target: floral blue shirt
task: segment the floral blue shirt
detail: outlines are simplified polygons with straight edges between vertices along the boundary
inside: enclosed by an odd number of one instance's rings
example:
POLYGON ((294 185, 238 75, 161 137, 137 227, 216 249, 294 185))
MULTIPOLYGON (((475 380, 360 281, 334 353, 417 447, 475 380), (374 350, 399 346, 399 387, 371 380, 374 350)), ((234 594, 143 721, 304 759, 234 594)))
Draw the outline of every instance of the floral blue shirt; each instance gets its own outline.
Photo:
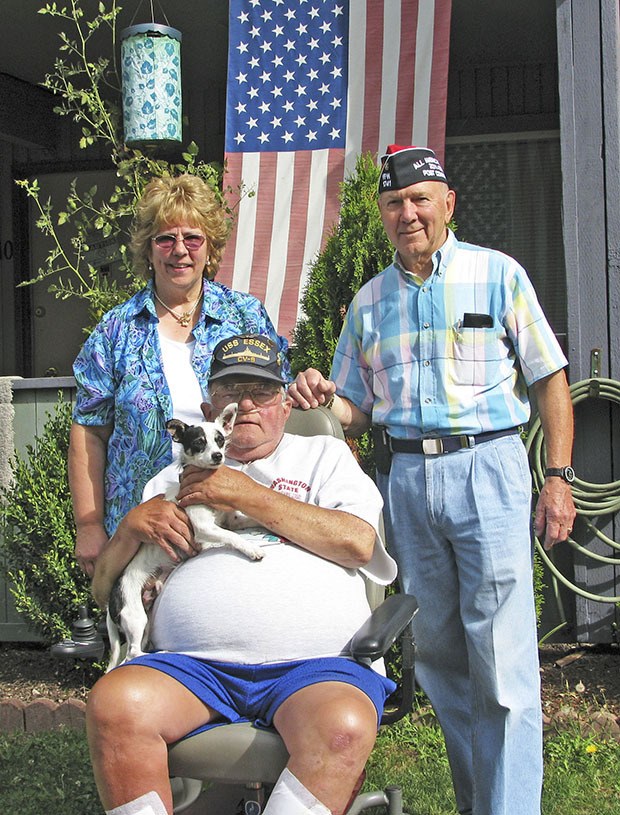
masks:
MULTIPOLYGON (((114 426, 107 447, 107 461, 104 484, 105 503, 104 524, 108 534, 112 535, 123 516, 140 502, 144 485, 154 475, 172 461, 171 439, 165 428, 165 422, 172 418, 172 398, 164 375, 152 281, 144 289, 106 314, 86 341, 74 364, 77 392, 73 419, 78 424, 88 426, 114 426)), ((270 336, 278 343, 284 372, 290 379, 290 368, 287 358, 288 342, 277 335, 262 303, 251 295, 231 290, 219 283, 205 280, 201 316, 193 331, 195 342, 192 365, 202 390, 206 394, 213 348, 223 339, 239 333, 256 333, 270 336)))

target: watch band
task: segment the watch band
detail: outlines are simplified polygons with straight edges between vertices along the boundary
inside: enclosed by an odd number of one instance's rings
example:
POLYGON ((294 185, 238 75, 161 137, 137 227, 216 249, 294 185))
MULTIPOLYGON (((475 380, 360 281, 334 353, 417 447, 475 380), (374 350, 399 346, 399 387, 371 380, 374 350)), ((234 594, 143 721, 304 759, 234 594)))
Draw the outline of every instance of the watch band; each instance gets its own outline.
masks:
POLYGON ((566 483, 572 484, 575 479, 575 473, 572 467, 568 465, 560 468, 554 468, 550 467, 545 469, 545 477, 553 476, 562 478, 566 483))

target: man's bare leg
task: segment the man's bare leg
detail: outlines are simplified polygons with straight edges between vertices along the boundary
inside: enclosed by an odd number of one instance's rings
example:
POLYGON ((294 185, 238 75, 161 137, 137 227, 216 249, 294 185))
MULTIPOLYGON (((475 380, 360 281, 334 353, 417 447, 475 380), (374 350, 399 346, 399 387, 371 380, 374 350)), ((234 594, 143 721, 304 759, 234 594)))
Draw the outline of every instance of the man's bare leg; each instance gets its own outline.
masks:
POLYGON ((144 666, 128 665, 115 670, 101 678, 90 693, 86 713, 88 738, 95 780, 104 809, 109 812, 150 792, 156 792, 168 813, 172 813, 172 797, 168 773, 168 746, 196 728, 214 718, 215 714, 184 686, 163 672, 144 666))
MULTIPOLYGON (((287 769, 306 790, 320 802, 328 813, 342 815, 374 745, 377 731, 377 714, 373 704, 366 694, 353 686, 342 682, 326 682, 309 686, 294 694, 281 705, 274 717, 274 724, 284 740, 290 755, 287 769)), ((278 784, 265 810, 265 815, 286 815, 287 790, 283 790, 282 801, 278 800, 278 784)), ((297 792, 290 778, 286 786, 303 802, 306 794, 297 792)), ((305 810, 309 813, 322 813, 320 808, 313 809, 309 804, 305 810)))

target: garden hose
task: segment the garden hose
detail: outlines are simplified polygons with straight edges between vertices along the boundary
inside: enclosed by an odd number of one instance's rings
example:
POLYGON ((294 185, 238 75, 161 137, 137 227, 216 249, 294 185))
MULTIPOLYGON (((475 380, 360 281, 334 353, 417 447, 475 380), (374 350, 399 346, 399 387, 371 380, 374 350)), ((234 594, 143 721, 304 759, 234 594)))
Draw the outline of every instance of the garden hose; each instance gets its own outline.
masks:
MULTIPOLYGON (((588 482, 576 476, 571 488, 577 513, 590 531, 600 540, 620 553, 620 543, 611 539, 597 528, 591 519, 601 516, 615 514, 620 510, 620 481, 598 484, 588 482)), ((590 398, 603 399, 620 406, 620 382, 603 378, 593 378, 575 383, 569 388, 572 403, 574 406, 590 398)), ((535 492, 539 493, 544 483, 545 464, 543 448, 544 436, 539 415, 533 418, 525 442, 529 458, 535 492)), ((573 592, 587 599, 605 603, 620 603, 620 596, 606 596, 593 594, 578 586, 563 575, 554 563, 552 554, 546 551, 536 536, 535 545, 543 561, 551 572, 552 576, 573 592)), ((573 549, 598 562, 618 566, 620 559, 591 552, 569 536, 568 543, 573 549)), ((559 594, 556 583, 554 582, 558 604, 560 606, 559 594)))

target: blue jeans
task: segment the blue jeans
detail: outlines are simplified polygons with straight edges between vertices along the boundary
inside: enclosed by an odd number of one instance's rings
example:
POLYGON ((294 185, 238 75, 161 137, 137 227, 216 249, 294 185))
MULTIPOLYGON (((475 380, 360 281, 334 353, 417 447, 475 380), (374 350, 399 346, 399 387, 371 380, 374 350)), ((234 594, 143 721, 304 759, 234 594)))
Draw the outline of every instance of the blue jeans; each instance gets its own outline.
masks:
POLYGON ((481 443, 475 448, 437 456, 394 454, 390 476, 377 476, 386 506, 386 528, 390 549, 398 562, 402 590, 417 596, 420 609, 414 621, 417 650, 416 677, 432 703, 444 732, 459 812, 477 815, 539 815, 542 780, 542 721, 538 656, 532 575, 531 510, 531 480, 524 445, 517 435, 481 443))

